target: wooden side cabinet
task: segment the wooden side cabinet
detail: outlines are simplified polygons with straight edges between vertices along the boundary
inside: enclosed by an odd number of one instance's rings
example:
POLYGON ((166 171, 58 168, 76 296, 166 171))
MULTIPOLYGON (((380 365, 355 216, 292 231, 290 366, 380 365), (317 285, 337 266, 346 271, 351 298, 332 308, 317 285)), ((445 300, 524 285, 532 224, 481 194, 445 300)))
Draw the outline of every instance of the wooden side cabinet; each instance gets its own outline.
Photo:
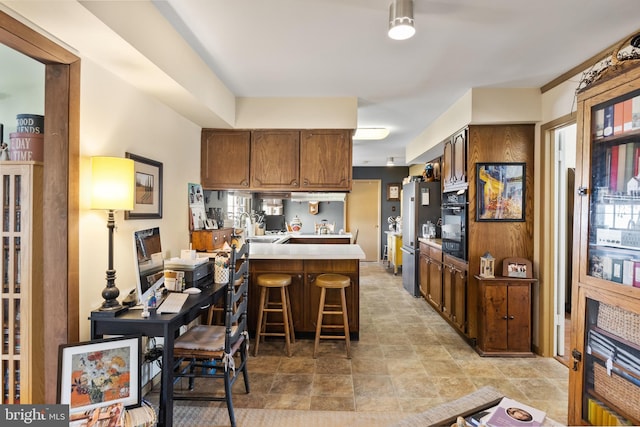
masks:
POLYGON ((531 348, 532 334, 532 320, 531 297, 532 285, 538 281, 536 279, 505 277, 486 278, 476 275, 479 285, 478 330, 477 351, 482 356, 534 356, 531 348))
POLYGON ((449 191, 466 186, 467 179, 467 127, 453 135, 444 142, 444 147, 442 171, 443 182, 445 191, 449 191))
POLYGON ((42 214, 43 192, 43 168, 41 163, 31 162, 0 162, 0 198, 2 202, 2 262, 0 266, 0 317, 2 321, 2 343, 0 349, 2 404, 44 404, 44 336, 42 248, 43 219, 42 214))
POLYGON ((225 242, 230 245, 233 232, 233 228, 220 228, 222 229, 208 230, 194 230, 191 235, 192 245, 193 249, 200 252, 211 252, 223 248, 225 242))

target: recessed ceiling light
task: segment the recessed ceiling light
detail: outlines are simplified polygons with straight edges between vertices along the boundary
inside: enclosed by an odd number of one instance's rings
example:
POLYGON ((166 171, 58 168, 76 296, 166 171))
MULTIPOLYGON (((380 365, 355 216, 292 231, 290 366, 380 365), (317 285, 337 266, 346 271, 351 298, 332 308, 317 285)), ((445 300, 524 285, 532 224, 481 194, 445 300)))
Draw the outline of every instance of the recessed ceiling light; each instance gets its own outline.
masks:
POLYGON ((388 157, 387 160, 386 166, 393 166, 395 165, 394 160, 394 158, 392 157, 388 157))
POLYGON ((354 140, 380 140, 386 138, 389 134, 389 129, 385 128, 358 128, 355 133, 353 137, 354 140))

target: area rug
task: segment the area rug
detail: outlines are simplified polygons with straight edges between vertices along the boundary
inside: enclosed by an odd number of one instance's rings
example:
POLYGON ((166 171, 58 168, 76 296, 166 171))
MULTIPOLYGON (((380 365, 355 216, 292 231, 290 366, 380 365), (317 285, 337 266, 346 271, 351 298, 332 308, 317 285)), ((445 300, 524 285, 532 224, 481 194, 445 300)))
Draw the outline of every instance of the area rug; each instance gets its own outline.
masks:
MULTIPOLYGON (((291 410, 235 408, 236 423, 238 427, 322 427, 330 426, 335 427, 386 427, 395 423, 408 415, 398 412, 368 412, 334 411, 291 410)), ((228 414, 226 406, 213 404, 200 406, 194 405, 180 405, 174 407, 174 427, 207 427, 230 426, 228 414)))

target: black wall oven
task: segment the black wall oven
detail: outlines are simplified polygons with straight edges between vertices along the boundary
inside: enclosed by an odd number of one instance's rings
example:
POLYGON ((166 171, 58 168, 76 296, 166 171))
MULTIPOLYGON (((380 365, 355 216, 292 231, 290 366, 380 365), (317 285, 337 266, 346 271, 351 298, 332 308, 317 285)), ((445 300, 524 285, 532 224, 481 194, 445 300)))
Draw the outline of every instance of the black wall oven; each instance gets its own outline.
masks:
POLYGON ((467 189, 458 191, 444 193, 442 200, 442 247, 443 253, 453 256, 462 260, 467 261, 468 256, 467 241, 468 217, 468 212, 467 189))

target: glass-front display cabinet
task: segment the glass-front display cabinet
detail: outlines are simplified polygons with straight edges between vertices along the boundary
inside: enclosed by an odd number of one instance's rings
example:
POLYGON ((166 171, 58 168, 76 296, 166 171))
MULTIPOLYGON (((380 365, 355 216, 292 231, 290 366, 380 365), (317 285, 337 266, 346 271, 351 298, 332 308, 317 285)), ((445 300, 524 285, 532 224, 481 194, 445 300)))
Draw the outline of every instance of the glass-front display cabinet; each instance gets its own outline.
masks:
POLYGON ((578 144, 576 178, 579 193, 575 203, 575 216, 574 234, 580 249, 574 252, 574 270, 572 304, 572 364, 570 372, 569 411, 569 425, 640 425, 640 67, 629 62, 605 71, 599 80, 578 94, 578 144))
POLYGON ((35 162, 22 162, 0 161, 0 197, 2 201, 2 225, 0 234, 2 241, 2 261, 0 265, 0 319, 2 319, 2 343, 0 349, 2 404, 11 404, 41 402, 44 394, 42 354, 44 345, 43 328, 42 267, 42 165, 35 162))

